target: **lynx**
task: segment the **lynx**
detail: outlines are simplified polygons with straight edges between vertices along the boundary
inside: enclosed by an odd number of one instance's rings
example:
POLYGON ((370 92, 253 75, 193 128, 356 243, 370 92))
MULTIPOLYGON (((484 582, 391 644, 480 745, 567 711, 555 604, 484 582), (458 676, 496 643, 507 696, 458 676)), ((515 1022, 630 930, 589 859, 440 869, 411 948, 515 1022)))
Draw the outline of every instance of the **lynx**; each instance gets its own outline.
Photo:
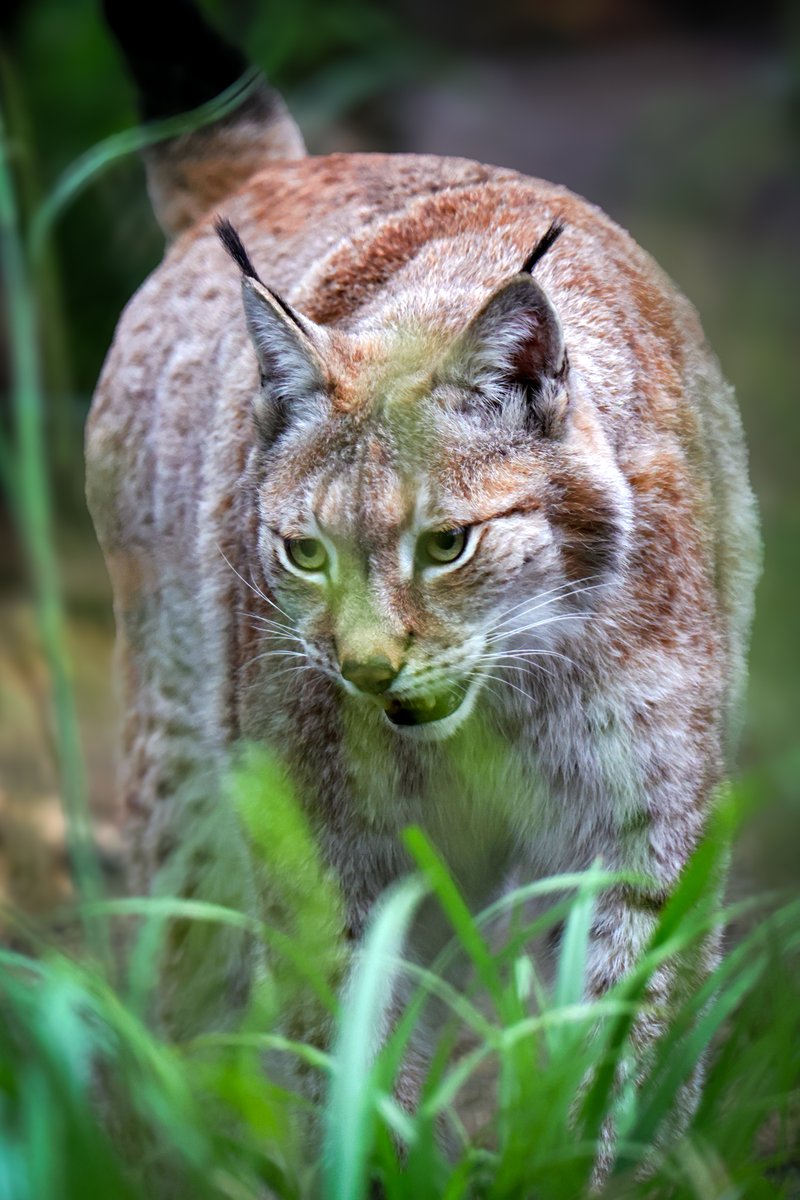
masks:
MULTIPOLYGON (((102 372, 87 429, 88 497, 114 588, 124 712, 122 775, 135 887, 152 888, 180 861, 180 892, 257 908, 266 888, 221 787, 232 751, 241 741, 266 745, 279 755, 344 899, 340 934, 357 946, 378 895, 412 867, 400 835, 410 822, 422 826, 475 910, 508 885, 602 862, 652 880, 646 895, 620 886, 600 896, 592 930, 587 991, 599 996, 632 967, 699 838, 730 767, 740 705, 757 558, 756 519, 736 405, 690 304, 631 238, 598 209, 559 186, 472 161, 411 155, 351 154, 311 158, 279 97, 262 82, 218 123, 157 146, 146 155, 151 197, 170 244, 163 261, 126 307, 102 372), (241 869, 220 857, 226 838, 241 869)), ((135 38, 121 7, 114 20, 151 117, 204 98, 235 78, 244 65, 191 18, 162 54, 184 54, 192 89, 176 98, 135 38)), ((249 986, 247 951, 226 942, 188 973, 177 949, 170 1021, 186 1028, 208 1002, 222 1020, 249 986)), ((440 942, 432 925, 420 925, 414 952, 429 960, 440 942)))

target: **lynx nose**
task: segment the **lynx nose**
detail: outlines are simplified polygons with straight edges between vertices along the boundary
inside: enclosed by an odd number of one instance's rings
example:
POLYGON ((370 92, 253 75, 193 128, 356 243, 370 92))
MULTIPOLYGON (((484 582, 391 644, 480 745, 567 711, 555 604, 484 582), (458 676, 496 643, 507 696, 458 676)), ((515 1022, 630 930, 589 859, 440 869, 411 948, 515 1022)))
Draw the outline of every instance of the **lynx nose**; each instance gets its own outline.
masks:
POLYGON ((340 667, 342 676, 363 692, 377 694, 384 692, 390 685, 399 672, 386 657, 374 657, 362 662, 350 659, 345 660, 340 667))

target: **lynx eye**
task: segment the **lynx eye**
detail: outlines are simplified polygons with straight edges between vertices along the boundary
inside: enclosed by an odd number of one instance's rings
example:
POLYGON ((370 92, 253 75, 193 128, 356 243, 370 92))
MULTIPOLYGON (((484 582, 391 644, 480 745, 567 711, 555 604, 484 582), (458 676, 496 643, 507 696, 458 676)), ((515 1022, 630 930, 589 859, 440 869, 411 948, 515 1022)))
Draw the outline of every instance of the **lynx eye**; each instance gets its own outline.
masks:
POLYGON ((328 558, 327 552, 322 542, 313 538, 285 539, 286 553, 293 564, 302 570, 312 572, 319 572, 325 568, 328 558))
POLYGON ((419 542, 419 556, 423 565, 440 565, 452 563, 461 556, 466 546, 468 530, 462 527, 453 529, 433 531, 423 535, 419 542))

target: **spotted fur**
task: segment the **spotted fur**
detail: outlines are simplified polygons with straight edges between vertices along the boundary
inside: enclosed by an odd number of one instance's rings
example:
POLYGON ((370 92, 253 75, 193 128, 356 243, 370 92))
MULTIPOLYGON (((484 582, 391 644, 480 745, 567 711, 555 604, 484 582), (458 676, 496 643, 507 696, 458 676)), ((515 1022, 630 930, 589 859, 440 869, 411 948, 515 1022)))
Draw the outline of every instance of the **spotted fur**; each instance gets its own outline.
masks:
MULTIPOLYGON (((87 437, 89 499, 114 586, 124 710, 122 773, 137 886, 150 887, 160 871, 194 894, 258 909, 270 887, 244 845, 222 784, 232 747, 249 738, 279 753, 316 830, 325 862, 344 892, 346 934, 359 939, 378 893, 409 868, 400 833, 410 821, 422 826, 444 855, 471 905, 481 906, 513 877, 530 879, 603 862, 647 873, 653 896, 667 896, 702 834, 715 796, 726 777, 740 700, 757 558, 756 520, 737 410, 692 308, 648 256, 603 213, 561 187, 460 159, 384 155, 269 156, 273 126, 244 120, 164 148, 150 174, 165 226, 180 235, 121 318, 95 397, 87 437), (442 567, 420 564, 420 540, 427 531, 469 527, 464 559, 442 567), (328 555, 328 576, 306 578, 287 559, 289 539, 320 540, 328 555), (387 692, 366 695, 340 674, 343 661, 380 662, 393 679, 387 692), (423 712, 430 703, 449 710, 432 723, 392 724, 391 713, 423 712), (209 207, 217 208, 237 265, 220 244, 209 207), (231 872, 224 846, 242 866, 231 872)), ((252 966, 246 947, 223 938, 211 955, 174 947, 173 1021, 180 1027, 197 1021, 203 994, 219 1020, 243 992, 252 966)), ((599 994, 630 968, 654 924, 659 906, 620 888, 600 899, 589 962, 588 991, 599 994)), ((415 932, 426 954, 438 945, 433 923, 415 932)))

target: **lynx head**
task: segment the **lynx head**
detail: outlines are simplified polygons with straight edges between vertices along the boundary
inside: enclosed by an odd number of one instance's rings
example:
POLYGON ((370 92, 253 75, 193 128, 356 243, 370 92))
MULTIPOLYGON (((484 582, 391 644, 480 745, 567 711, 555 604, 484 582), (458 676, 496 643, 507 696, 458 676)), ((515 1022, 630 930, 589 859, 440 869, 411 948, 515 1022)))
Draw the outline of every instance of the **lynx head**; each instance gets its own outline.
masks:
POLYGON ((467 718, 479 697, 492 704, 527 703, 543 679, 568 666, 600 599, 621 569, 629 520, 627 494, 590 403, 572 372, 559 315, 531 271, 562 231, 554 223, 519 270, 463 319, 430 314, 408 302, 403 319, 343 330, 312 323, 262 284, 232 227, 220 221, 217 229, 242 271, 245 316, 262 374, 255 410, 258 439, 255 476, 260 517, 260 569, 311 663, 338 681, 357 703, 378 705, 394 730, 426 741, 448 736, 467 718))

